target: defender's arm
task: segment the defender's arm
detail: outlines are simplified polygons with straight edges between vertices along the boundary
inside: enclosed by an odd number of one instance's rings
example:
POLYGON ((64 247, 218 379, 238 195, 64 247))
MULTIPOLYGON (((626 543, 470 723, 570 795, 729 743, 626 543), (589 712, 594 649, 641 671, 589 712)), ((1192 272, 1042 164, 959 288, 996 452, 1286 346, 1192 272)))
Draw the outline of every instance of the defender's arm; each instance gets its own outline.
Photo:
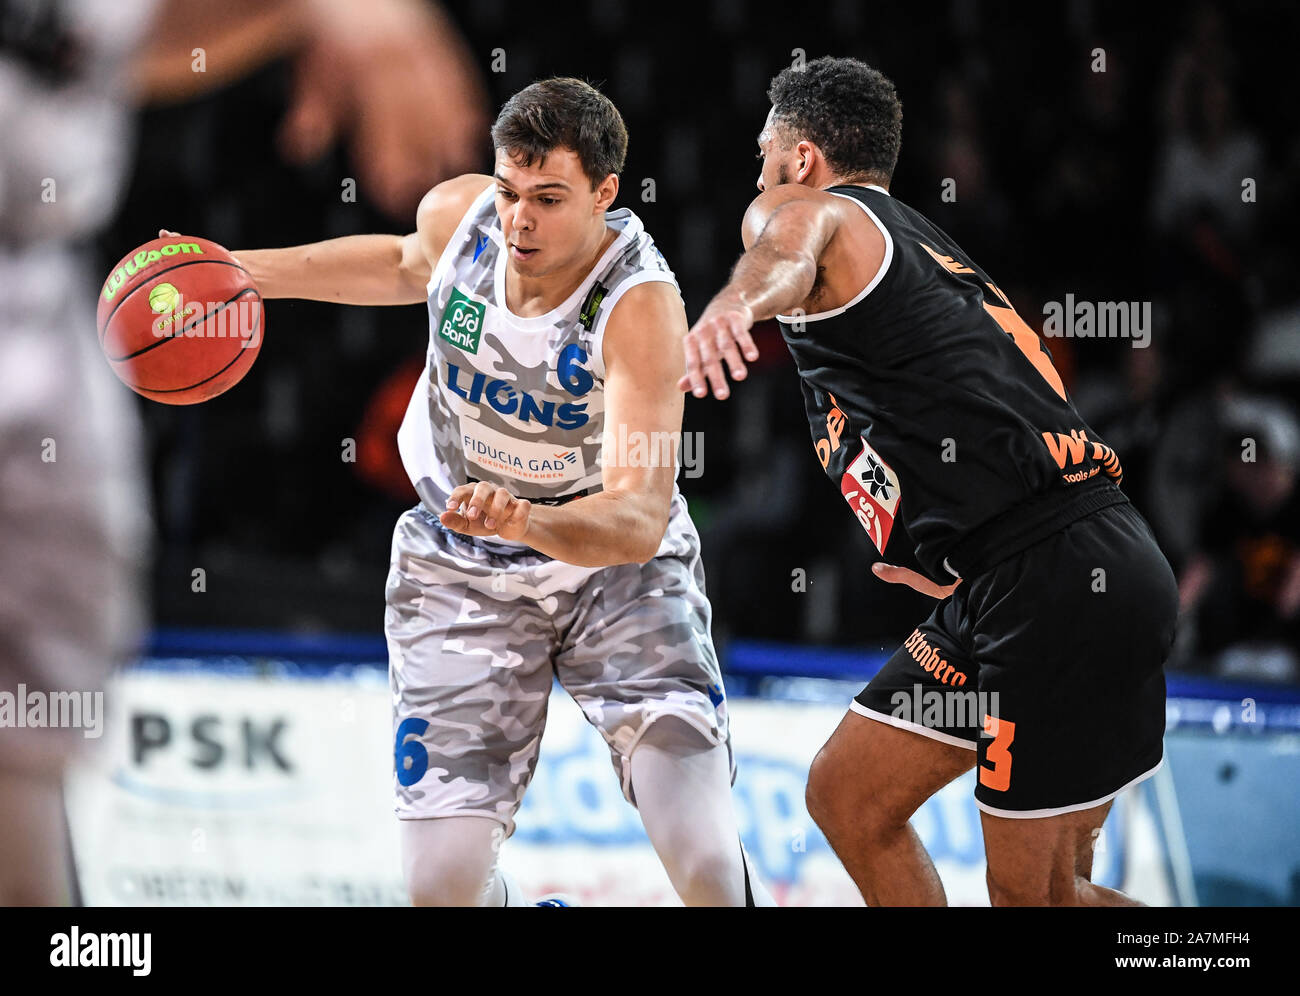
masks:
POLYGON ((816 281, 820 257, 838 229, 840 214, 832 199, 797 185, 783 185, 764 192, 749 205, 742 227, 742 237, 747 249, 734 268, 730 281, 712 300, 684 341, 687 372, 679 381, 679 390, 691 389, 696 397, 703 397, 710 385, 716 398, 725 399, 730 392, 721 365, 725 357, 733 379, 743 380, 747 373, 740 349, 751 363, 759 355, 748 332, 754 323, 790 310, 807 298, 816 281))

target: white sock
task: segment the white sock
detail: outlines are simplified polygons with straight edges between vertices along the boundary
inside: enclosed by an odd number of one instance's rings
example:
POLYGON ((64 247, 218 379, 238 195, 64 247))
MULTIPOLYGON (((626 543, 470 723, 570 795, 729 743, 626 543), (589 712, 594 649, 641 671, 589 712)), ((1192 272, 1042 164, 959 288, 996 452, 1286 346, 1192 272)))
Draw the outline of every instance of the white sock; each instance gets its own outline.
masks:
POLYGON ((489 894, 484 905, 492 907, 519 907, 532 905, 528 900, 515 878, 501 868, 497 868, 491 885, 489 894))

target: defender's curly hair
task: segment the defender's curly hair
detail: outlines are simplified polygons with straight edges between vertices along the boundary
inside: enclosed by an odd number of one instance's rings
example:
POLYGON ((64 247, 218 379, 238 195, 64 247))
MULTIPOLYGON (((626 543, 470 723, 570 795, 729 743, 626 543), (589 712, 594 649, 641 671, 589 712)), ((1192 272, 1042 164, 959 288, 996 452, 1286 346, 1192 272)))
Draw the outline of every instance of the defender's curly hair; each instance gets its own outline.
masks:
POLYGON ((830 167, 843 178, 857 182, 883 181, 888 183, 897 162, 901 144, 902 106, 892 81, 858 59, 825 56, 807 63, 803 68, 787 67, 773 79, 767 94, 775 110, 774 122, 795 140, 806 139, 815 143, 822 151, 830 167))

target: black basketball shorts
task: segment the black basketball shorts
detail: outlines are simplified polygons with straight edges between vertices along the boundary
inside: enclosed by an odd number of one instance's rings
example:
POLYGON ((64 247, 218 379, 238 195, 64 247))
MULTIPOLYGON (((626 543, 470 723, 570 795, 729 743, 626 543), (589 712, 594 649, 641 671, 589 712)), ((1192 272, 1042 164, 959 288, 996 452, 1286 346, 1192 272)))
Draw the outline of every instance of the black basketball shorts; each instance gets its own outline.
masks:
POLYGON ((1124 502, 1090 513, 961 583, 911 635, 851 704, 857 713, 936 740, 975 751, 978 776, 975 798, 981 810, 1001 817, 1040 818, 1095 807, 1152 774, 1163 764, 1165 685, 1163 667, 1174 640, 1179 595, 1173 573, 1141 514, 1124 502))

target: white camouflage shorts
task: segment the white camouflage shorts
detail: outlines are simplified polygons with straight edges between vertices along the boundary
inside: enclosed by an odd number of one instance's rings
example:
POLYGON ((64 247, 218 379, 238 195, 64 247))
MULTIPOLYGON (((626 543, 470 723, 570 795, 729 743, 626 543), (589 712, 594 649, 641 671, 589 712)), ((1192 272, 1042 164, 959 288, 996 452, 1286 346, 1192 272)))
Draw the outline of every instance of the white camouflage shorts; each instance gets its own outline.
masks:
POLYGON ((499 552, 446 529, 421 504, 400 517, 395 530, 384 615, 394 716, 396 813, 402 820, 474 814, 500 820, 508 837, 537 761, 553 679, 557 679, 605 739, 626 799, 636 804, 630 780, 630 755, 651 723, 664 715, 681 719, 711 744, 731 745, 723 683, 710 634, 711 609, 705 595, 698 536, 678 494, 660 553, 648 563, 584 569, 527 550, 499 552))

